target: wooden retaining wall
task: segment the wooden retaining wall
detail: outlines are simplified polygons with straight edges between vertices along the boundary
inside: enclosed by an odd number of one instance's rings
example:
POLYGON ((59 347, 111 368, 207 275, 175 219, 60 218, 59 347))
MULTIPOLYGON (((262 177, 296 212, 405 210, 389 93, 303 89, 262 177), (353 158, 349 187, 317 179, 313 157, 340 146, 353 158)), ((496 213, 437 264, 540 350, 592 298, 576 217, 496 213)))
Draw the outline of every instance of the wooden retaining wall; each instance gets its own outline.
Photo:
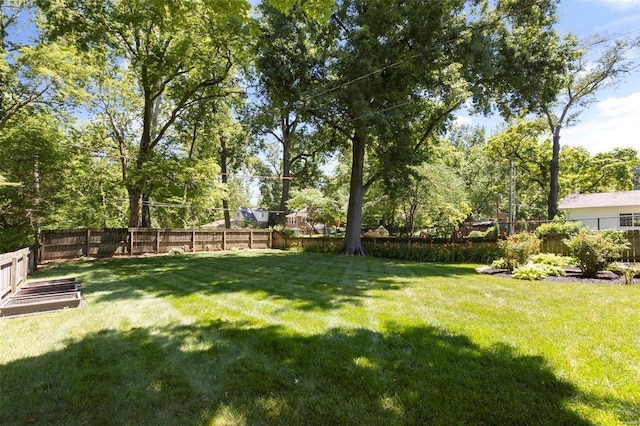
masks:
POLYGON ((39 262, 61 259, 77 258, 82 256, 104 258, 122 255, 136 255, 148 253, 160 254, 169 252, 173 249, 181 249, 187 252, 195 252, 240 249, 263 249, 271 247, 272 231, 268 229, 161 229, 139 228, 118 228, 114 229, 79 229, 43 231, 40 245, 39 262))
POLYGON ((35 270, 35 256, 30 248, 25 248, 10 253, 0 254, 0 298, 5 296, 9 293, 15 293, 19 285, 26 280, 28 275, 35 270))

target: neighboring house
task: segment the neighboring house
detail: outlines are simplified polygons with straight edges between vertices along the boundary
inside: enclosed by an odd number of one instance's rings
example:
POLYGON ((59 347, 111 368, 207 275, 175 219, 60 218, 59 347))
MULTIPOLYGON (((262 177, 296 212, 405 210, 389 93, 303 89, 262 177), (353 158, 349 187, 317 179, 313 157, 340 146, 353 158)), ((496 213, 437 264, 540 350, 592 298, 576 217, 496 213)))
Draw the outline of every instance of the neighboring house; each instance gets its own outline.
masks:
MULTIPOLYGON (((268 210, 256 208, 240 207, 230 220, 230 224, 231 228, 254 227, 266 227, 268 224, 268 210)), ((219 220, 200 226, 203 228, 224 228, 225 226, 224 220, 219 220)))
POLYGON ((591 229, 602 230, 606 229, 629 230, 640 229, 640 191, 620 191, 616 192, 585 194, 571 194, 564 198, 558 207, 565 212, 567 220, 581 222, 591 229))
MULTIPOLYGON (((292 229, 301 234, 314 234, 319 233, 318 228, 319 224, 313 227, 307 222, 308 212, 308 208, 304 208, 300 210, 286 215, 286 224, 287 228, 292 229)), ((325 227, 321 226, 321 230, 325 227)))
POLYGON ((240 207, 236 212, 234 216, 231 220, 232 224, 232 227, 242 227, 243 225, 254 226, 268 226, 268 210, 256 208, 240 207))

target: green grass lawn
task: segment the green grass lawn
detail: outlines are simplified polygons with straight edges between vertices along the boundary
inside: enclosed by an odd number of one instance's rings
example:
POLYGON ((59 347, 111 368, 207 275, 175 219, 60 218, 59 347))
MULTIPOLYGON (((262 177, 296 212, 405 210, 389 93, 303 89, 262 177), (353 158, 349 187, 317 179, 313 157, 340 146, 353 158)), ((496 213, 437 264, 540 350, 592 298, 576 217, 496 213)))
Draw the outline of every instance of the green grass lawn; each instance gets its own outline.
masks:
POLYGON ((519 281, 476 274, 473 265, 428 264, 381 259, 271 251, 241 252, 73 263, 46 268, 35 278, 77 276, 84 284, 85 308, 0 320, 0 425, 49 424, 90 425, 108 424, 191 425, 201 424, 364 425, 640 425, 640 285, 626 286, 567 284, 519 281))

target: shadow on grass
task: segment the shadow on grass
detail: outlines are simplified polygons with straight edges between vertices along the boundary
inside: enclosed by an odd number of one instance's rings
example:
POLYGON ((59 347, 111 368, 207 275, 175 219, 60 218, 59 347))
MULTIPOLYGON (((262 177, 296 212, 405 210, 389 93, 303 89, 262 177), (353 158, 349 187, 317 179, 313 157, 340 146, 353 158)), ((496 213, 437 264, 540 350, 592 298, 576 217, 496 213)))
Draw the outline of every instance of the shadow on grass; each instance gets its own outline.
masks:
POLYGON ((401 287, 396 277, 409 278, 416 276, 451 277, 475 273, 473 267, 462 265, 450 265, 421 263, 365 257, 344 257, 333 255, 269 251, 265 252, 239 252, 198 255, 119 259, 64 265, 45 270, 43 275, 62 274, 80 274, 85 283, 84 294, 88 299, 95 295, 95 301, 107 301, 139 298, 149 294, 159 297, 183 297, 194 293, 209 295, 238 292, 266 294, 270 297, 300 302, 297 309, 332 309, 347 304, 360 304, 371 290, 392 290, 401 287))
POLYGON ((400 328, 389 325, 385 334, 362 329, 348 330, 335 329, 321 335, 301 336, 277 327, 250 329, 244 325, 219 321, 203 325, 178 326, 160 330, 134 329, 123 331, 105 330, 67 343, 64 349, 37 357, 18 360, 0 366, 0 424, 36 423, 41 424, 254 424, 361 425, 421 424, 436 425, 464 424, 485 425, 522 424, 587 425, 592 424, 566 408, 566 401, 579 396, 573 386, 556 378, 540 357, 518 356, 509 346, 479 347, 465 337, 431 327, 400 328))

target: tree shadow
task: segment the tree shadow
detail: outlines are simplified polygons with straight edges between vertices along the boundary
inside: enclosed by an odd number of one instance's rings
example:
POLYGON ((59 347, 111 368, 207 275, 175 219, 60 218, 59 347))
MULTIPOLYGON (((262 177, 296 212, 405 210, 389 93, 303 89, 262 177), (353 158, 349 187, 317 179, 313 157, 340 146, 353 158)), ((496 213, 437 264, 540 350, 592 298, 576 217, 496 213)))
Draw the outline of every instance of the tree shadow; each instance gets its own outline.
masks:
POLYGON ((84 296, 97 302, 141 298, 150 294, 159 297, 183 297, 193 294, 211 295, 238 292, 266 295, 273 298, 295 301, 300 310, 334 309, 347 304, 361 304, 370 294, 371 290, 391 290, 400 288, 403 284, 398 282, 397 277, 432 276, 452 277, 475 273, 472 267, 465 265, 447 265, 353 257, 340 257, 331 255, 267 251, 259 253, 227 253, 211 255, 166 256, 143 258, 114 259, 82 264, 64 265, 45 271, 43 276, 58 274, 80 274, 85 284, 83 291, 84 296))
POLYGON ((43 424, 240 424, 377 425, 410 424, 446 425, 455 424, 494 425, 517 424, 590 425, 588 421, 566 408, 566 401, 581 396, 573 386, 557 378, 541 357, 519 355, 508 345, 481 348, 466 337, 428 326, 403 328, 389 323, 384 333, 361 329, 334 329, 319 335, 299 335, 281 327, 249 328, 248 324, 215 321, 204 325, 193 324, 154 329, 106 330, 68 341, 63 349, 35 357, 16 360, 0 366, 0 424, 38 423, 43 424))

